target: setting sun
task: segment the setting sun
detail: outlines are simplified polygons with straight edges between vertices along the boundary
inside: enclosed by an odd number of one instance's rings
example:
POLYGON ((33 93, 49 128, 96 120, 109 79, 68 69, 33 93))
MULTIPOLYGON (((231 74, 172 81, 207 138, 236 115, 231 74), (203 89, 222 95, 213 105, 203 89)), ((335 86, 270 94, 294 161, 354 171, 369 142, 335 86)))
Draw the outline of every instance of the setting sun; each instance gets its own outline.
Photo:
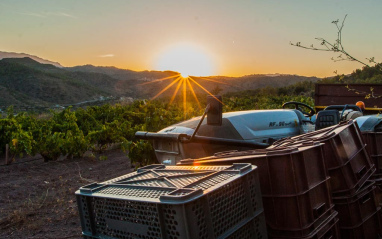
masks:
POLYGON ((169 48, 160 55, 157 61, 157 66, 158 70, 166 71, 167 70, 176 71, 180 73, 182 77, 186 78, 189 76, 209 76, 213 74, 213 68, 212 63, 209 57, 203 50, 198 47, 188 44, 180 44, 169 48))

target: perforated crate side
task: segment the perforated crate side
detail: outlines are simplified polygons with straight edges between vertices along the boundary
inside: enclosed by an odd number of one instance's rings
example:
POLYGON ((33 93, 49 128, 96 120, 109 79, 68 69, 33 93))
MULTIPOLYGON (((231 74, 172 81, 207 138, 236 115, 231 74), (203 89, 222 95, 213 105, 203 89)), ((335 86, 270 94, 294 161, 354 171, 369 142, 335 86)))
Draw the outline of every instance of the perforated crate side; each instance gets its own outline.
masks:
POLYGON ((213 222, 214 236, 217 237, 221 235, 243 221, 254 216, 258 210, 263 210, 261 200, 261 195, 258 180, 257 171, 253 171, 252 173, 230 183, 225 185, 217 190, 208 195, 209 207, 211 218, 213 222))
POLYGON ((233 233, 227 237, 225 238, 230 239, 267 239, 268 237, 265 221, 264 217, 264 213, 261 213, 253 219, 248 222, 242 226, 233 233))
POLYGON ((210 220, 207 201, 206 197, 202 197, 198 199, 193 201, 186 204, 177 205, 171 204, 166 204, 160 205, 161 210, 162 222, 162 227, 164 230, 164 237, 167 238, 177 239, 188 238, 197 238, 204 239, 213 238, 212 226, 212 222, 210 220))
POLYGON ((91 198, 86 196, 78 195, 76 195, 76 199, 78 207, 80 219, 82 230, 85 233, 93 234, 92 233, 94 230, 94 228, 92 228, 92 220, 91 222, 92 215, 90 215, 91 211, 92 211, 91 206, 91 198))
POLYGON ((115 237, 120 238, 160 238, 162 237, 159 219, 159 214, 157 206, 155 203, 140 202, 103 198, 94 198, 93 201, 94 215, 94 219, 96 226, 96 235, 115 237))

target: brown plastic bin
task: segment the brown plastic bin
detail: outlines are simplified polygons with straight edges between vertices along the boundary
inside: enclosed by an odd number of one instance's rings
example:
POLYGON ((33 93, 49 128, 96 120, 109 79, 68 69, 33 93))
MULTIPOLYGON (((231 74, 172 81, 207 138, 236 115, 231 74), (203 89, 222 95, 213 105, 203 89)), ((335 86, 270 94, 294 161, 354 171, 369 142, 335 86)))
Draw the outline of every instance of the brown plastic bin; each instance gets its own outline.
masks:
POLYGON ((340 239, 338 223, 337 212, 333 211, 331 215, 326 218, 316 230, 312 231, 309 235, 302 237, 289 237, 284 234, 285 235, 273 235, 271 230, 270 232, 269 230, 269 237, 275 239, 297 238, 306 239, 340 239))
POLYGON ((330 192, 329 179, 326 175, 326 169, 322 157, 322 144, 318 143, 313 145, 308 145, 298 148, 289 148, 265 150, 258 150, 237 152, 219 153, 212 157, 190 160, 182 160, 179 165, 197 165, 201 166, 212 165, 229 165, 235 163, 250 163, 257 166, 259 170, 259 175, 260 185, 262 193, 265 216, 268 226, 275 230, 289 230, 291 236, 305 236, 310 234, 326 217, 321 216, 325 214, 330 215, 333 207, 330 192))
POLYGON ((281 140, 274 143, 270 148, 295 147, 301 147, 308 142, 319 142, 324 143, 323 147, 325 164, 328 170, 328 173, 331 178, 331 186, 333 195, 337 196, 345 196, 353 194, 362 187, 362 186, 370 177, 375 171, 375 167, 370 159, 365 147, 366 147, 357 124, 353 121, 341 123, 341 124, 291 138, 281 140))
POLYGON ((372 215, 377 211, 378 205, 375 195, 376 185, 375 187, 374 182, 369 181, 363 188, 354 195, 349 197, 333 197, 333 202, 335 205, 335 209, 338 213, 339 223, 340 227, 353 227, 363 222, 365 218, 367 218, 372 215))
POLYGON ((267 223, 268 229, 272 231, 273 235, 295 237, 303 237, 308 235, 318 228, 322 223, 326 219, 332 214, 334 206, 331 202, 329 190, 329 183, 326 181, 307 191, 301 194, 292 196, 274 195, 263 195, 263 203, 266 221, 267 223))
POLYGON ((362 132, 363 139, 366 144, 366 149, 368 152, 374 164, 376 165, 377 173, 382 173, 382 148, 380 144, 381 141, 382 143, 382 132, 362 132))
POLYGON ((368 145, 367 149, 371 156, 372 155, 382 155, 382 149, 379 144, 382 140, 382 132, 378 132, 366 131, 367 132, 362 132, 362 135, 364 139, 364 142, 368 145))
POLYGON ((353 227, 340 227, 340 232, 341 238, 352 239, 358 239, 362 238, 367 239, 379 239, 382 235, 382 231, 381 217, 380 213, 381 209, 379 207, 378 210, 367 218, 361 223, 360 224, 353 227))
POLYGON ((323 144, 317 143, 298 148, 285 148, 243 151, 239 152, 226 152, 218 153, 214 156, 197 159, 189 159, 183 160, 177 165, 230 165, 234 163, 250 163, 259 167, 259 177, 262 194, 267 195, 296 195, 306 191, 327 180, 326 168, 322 158, 323 153, 322 148, 323 144))
POLYGON ((370 179, 371 182, 375 182, 374 183, 376 187, 375 192, 375 197, 377 204, 382 206, 382 174, 374 174, 370 179))

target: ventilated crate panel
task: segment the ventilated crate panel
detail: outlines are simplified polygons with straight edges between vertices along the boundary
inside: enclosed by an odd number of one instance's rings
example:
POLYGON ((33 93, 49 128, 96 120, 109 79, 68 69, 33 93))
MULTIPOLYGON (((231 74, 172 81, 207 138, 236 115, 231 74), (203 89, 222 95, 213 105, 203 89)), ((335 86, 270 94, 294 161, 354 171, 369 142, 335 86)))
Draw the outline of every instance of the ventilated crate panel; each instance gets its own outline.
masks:
POLYGON ((262 235, 257 238, 267 238, 264 220, 262 216, 263 210, 256 166, 248 164, 236 164, 231 166, 205 167, 197 167, 153 165, 140 169, 136 172, 101 183, 88 185, 76 192, 80 214, 82 227, 84 235, 94 237, 129 238, 224 238, 240 232, 245 233, 245 226, 252 222, 259 227, 253 232, 262 235))
POLYGON ((261 214, 260 215, 246 223, 233 233, 226 238, 229 239, 262 239, 267 237, 263 235, 268 234, 264 231, 265 229, 265 221, 264 216, 265 215, 261 214))
POLYGON ((305 134, 294 137, 281 140, 274 143, 270 148, 295 147, 302 147, 305 143, 314 142, 319 142, 324 143, 324 155, 323 159, 327 168, 329 176, 331 177, 331 186, 333 195, 338 196, 344 196, 353 194, 362 187, 362 186, 370 177, 375 171, 375 166, 369 156, 360 131, 357 125, 354 121, 341 123, 341 124, 305 134))

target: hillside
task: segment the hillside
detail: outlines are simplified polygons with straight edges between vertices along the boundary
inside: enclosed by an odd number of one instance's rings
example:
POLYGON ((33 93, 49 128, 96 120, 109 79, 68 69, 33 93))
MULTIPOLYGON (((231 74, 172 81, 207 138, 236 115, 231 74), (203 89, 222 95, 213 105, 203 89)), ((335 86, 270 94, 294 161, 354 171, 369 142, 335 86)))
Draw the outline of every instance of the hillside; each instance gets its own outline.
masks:
MULTIPOLYGON (((120 99, 120 97, 143 98, 152 98, 177 78, 178 73, 170 71, 143 71, 139 72, 111 67, 99 67, 90 65, 71 67, 58 67, 49 63, 41 63, 29 57, 22 58, 4 58, 0 60, 0 92, 2 96, 0 100, 0 109, 4 110, 7 106, 14 105, 19 108, 26 107, 52 107, 58 105, 64 106, 86 102, 101 101, 105 99, 120 99)), ((304 81, 316 81, 320 78, 291 75, 248 75, 250 76, 236 77, 215 76, 209 77, 193 77, 186 89, 190 91, 189 84, 197 94, 206 94, 206 91, 223 93, 263 88, 268 86, 279 87, 293 84, 304 81)), ((172 96, 179 84, 174 84, 160 96, 172 96)))
MULTIPOLYGON (((320 78, 314 77, 309 77, 293 75, 287 75, 276 74, 272 75, 251 75, 239 77, 218 76, 204 77, 192 77, 193 80, 210 92, 218 89, 221 94, 238 91, 258 89, 269 86, 276 87, 282 87, 305 81, 311 81, 315 82, 321 79, 320 78)), ((174 80, 179 73, 168 71, 164 72, 156 71, 145 71, 139 72, 111 67, 98 67, 90 65, 83 66, 65 68, 71 71, 82 72, 95 72, 105 74, 120 80, 129 80, 136 90, 136 91, 140 98, 151 98, 164 89, 174 80)), ((177 84, 174 84, 160 96, 171 96, 177 88, 177 84)), ((197 94, 198 93, 205 94, 206 92, 199 86, 190 79, 190 83, 197 94)))
POLYGON ((37 56, 29 55, 31 54, 20 53, 8 52, 4 52, 0 51, 0 60, 4 58, 21 58, 28 57, 42 64, 50 64, 57 67, 61 68, 63 67, 60 63, 47 60, 41 58, 37 56))
MULTIPOLYGON (((103 74, 91 73, 71 72, 61 68, 48 64, 41 64, 29 58, 5 58, 0 61, 0 90, 6 93, 6 97, 1 97, 0 102, 1 107, 11 105, 26 105, 33 106, 37 105, 44 106, 50 106, 56 104, 71 104, 96 98, 102 96, 116 95, 114 88, 119 81, 103 74)), ((125 89, 128 93, 128 88, 122 85, 119 88, 125 89)))

